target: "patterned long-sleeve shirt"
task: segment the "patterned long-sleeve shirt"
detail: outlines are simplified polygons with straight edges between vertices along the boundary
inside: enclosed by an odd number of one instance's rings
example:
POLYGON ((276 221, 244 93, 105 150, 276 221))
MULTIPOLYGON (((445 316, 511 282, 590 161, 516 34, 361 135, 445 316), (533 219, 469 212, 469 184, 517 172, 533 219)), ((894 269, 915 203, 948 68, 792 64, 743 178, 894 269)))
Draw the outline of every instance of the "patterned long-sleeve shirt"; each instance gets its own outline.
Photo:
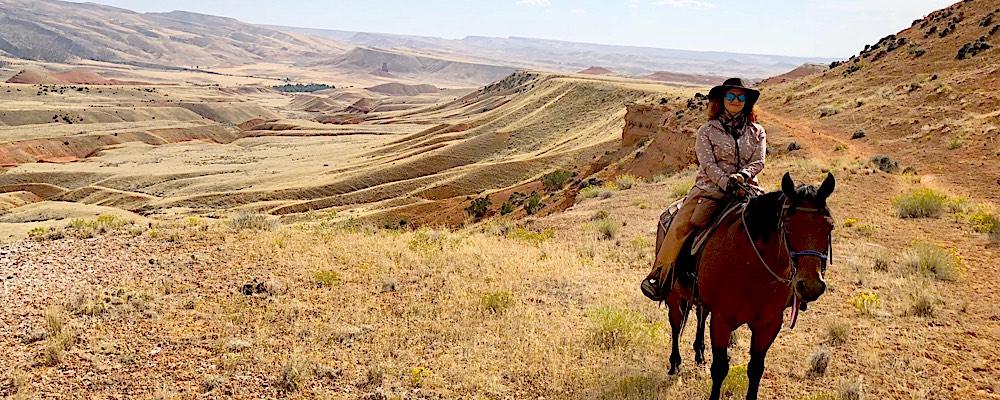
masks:
POLYGON ((697 132, 695 150, 699 166, 696 182, 696 186, 714 196, 722 197, 727 189, 729 175, 740 172, 749 177, 748 184, 753 186, 760 187, 756 177, 764 167, 766 148, 766 132, 761 125, 754 123, 748 123, 740 137, 735 138, 726 132, 718 120, 713 120, 704 124, 697 132))

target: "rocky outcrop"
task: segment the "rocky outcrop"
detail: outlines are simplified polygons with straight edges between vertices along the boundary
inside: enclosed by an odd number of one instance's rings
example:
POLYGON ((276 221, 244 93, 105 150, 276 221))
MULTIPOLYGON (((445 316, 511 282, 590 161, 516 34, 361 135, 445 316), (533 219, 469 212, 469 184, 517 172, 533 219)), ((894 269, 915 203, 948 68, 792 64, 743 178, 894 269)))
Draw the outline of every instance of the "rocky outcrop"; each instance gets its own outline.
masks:
POLYGON ((632 103, 626 105, 625 125, 622 134, 622 146, 628 147, 644 140, 649 140, 658 135, 666 133, 665 122, 672 114, 666 106, 647 105, 632 103))
POLYGON ((620 171, 647 178, 660 174, 675 172, 695 162, 694 149, 695 131, 699 125, 698 118, 701 113, 675 108, 665 104, 652 105, 631 103, 627 105, 627 109, 622 137, 622 148, 639 147, 634 156, 621 166, 620 171))

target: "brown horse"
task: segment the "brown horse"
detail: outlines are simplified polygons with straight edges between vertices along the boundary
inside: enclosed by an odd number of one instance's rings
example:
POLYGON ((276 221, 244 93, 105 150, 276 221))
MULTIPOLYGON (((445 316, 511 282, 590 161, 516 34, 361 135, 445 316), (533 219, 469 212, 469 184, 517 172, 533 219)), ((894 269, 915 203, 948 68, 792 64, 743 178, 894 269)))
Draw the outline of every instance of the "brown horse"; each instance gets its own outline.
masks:
POLYGON ((729 370, 728 348, 732 332, 741 325, 747 324, 752 333, 747 373, 749 382, 746 399, 756 399, 760 381, 764 371, 766 354, 782 326, 784 310, 791 305, 793 315, 808 302, 814 301, 827 289, 823 276, 828 261, 833 223, 826 201, 835 188, 835 179, 830 173, 819 188, 804 185, 797 187, 787 172, 782 179, 782 190, 751 198, 742 212, 735 212, 726 217, 701 249, 700 257, 677 260, 680 268, 685 261, 697 270, 696 297, 690 284, 677 278, 667 299, 672 335, 672 353, 670 357, 670 374, 677 374, 681 361, 678 346, 679 337, 692 304, 698 304, 698 329, 694 346, 696 362, 703 363, 705 321, 707 314, 711 315, 710 335, 713 355, 711 400, 719 399, 721 386, 729 370))

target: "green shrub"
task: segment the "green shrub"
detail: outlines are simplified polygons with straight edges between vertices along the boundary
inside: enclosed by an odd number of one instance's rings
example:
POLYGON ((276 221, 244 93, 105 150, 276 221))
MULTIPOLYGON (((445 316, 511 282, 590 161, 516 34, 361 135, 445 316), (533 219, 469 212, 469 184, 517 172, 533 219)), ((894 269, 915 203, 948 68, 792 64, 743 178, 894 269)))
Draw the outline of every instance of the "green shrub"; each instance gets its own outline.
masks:
POLYGON ((965 141, 960 138, 955 137, 948 141, 947 148, 950 150, 954 150, 959 148, 963 146, 965 141))
POLYGON ((65 237, 65 232, 62 228, 57 229, 53 227, 46 228, 42 227, 36 227, 31 229, 28 233, 28 237, 33 240, 39 241, 52 240, 56 240, 61 239, 65 237))
POLYGON ((318 287, 324 287, 328 288, 333 286, 337 282, 340 280, 339 274, 335 271, 331 270, 321 270, 315 272, 313 276, 314 281, 318 287))
POLYGON ((948 196, 928 188, 924 188, 915 190, 909 193, 894 198, 892 203, 896 210, 899 217, 904 218, 919 218, 936 217, 940 215, 944 209, 948 196))
POLYGON ((976 232, 989 234, 993 235, 1000 234, 1000 218, 989 208, 981 207, 969 215, 968 216, 968 220, 973 226, 973 228, 976 232))
POLYGON ((528 215, 533 215, 546 206, 541 200, 541 195, 538 193, 533 191, 527 199, 524 204, 524 209, 528 215))
POLYGON ((465 210, 466 214, 473 218, 473 219, 477 221, 482 219, 486 215, 489 210, 489 208, 492 204, 488 196, 485 197, 474 199, 470 204, 465 210))
POLYGON ((948 281, 955 281, 959 279, 963 272, 964 268, 963 261, 955 249, 947 250, 931 243, 923 242, 915 242, 907 253, 906 261, 907 265, 919 272, 931 275, 941 280, 948 281))
POLYGON ((565 170, 560 169, 546 174, 541 177, 541 181, 546 191, 556 191, 563 188, 563 187, 573 175, 573 173, 565 170))
POLYGON ((945 206, 948 211, 954 213, 967 213, 972 209, 972 205, 970 201, 967 197, 963 196, 954 196, 948 198, 945 202, 945 206))
POLYGON ((493 313, 502 313, 514 305, 515 302, 513 294, 509 291, 505 290, 489 292, 481 294, 479 303, 482 308, 493 313))
POLYGON ((500 210, 500 215, 507 215, 515 211, 516 210, 516 206, 509 200, 502 203, 500 210))
POLYGON ((592 338, 597 345, 605 349, 628 348, 643 346, 652 342, 662 331, 662 325, 648 322, 638 311, 627 309, 620 309, 608 306, 603 306, 593 311, 591 315, 592 329, 592 338))
POLYGON ((627 190, 637 185, 641 182, 641 179, 635 176, 628 174, 624 174, 617 177, 615 181, 617 187, 621 190, 627 190))

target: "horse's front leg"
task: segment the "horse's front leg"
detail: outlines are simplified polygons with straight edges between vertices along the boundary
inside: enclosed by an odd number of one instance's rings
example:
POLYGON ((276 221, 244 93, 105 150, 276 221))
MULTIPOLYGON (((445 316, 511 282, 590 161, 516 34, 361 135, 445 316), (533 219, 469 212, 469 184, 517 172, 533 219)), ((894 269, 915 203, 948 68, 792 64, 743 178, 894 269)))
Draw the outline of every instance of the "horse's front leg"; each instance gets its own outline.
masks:
POLYGON ((728 374, 729 368, 729 362, 728 349, 733 326, 726 319, 721 317, 717 314, 713 313, 711 323, 711 341, 713 358, 713 362, 711 366, 712 386, 709 400, 719 400, 721 395, 721 388, 724 380, 728 374))
POLYGON ((681 299, 676 289, 668 295, 667 304, 668 302, 668 318, 671 326, 672 340, 672 349, 670 357, 670 367, 667 375, 673 375, 678 374, 682 360, 679 349, 679 340, 683 330, 690 308, 690 302, 681 299))
POLYGON ((705 337, 706 322, 708 314, 706 307, 702 305, 698 305, 696 309, 697 323, 697 329, 696 336, 693 347, 695 354, 695 360, 697 364, 702 365, 705 363, 704 351, 705 347, 705 337))
POLYGON ((767 352, 774 341, 777 335, 780 330, 782 321, 779 317, 778 320, 750 326, 752 333, 750 351, 750 360, 747 367, 747 373, 749 381, 746 399, 751 400, 757 400, 759 385, 765 369, 765 359, 767 352))

